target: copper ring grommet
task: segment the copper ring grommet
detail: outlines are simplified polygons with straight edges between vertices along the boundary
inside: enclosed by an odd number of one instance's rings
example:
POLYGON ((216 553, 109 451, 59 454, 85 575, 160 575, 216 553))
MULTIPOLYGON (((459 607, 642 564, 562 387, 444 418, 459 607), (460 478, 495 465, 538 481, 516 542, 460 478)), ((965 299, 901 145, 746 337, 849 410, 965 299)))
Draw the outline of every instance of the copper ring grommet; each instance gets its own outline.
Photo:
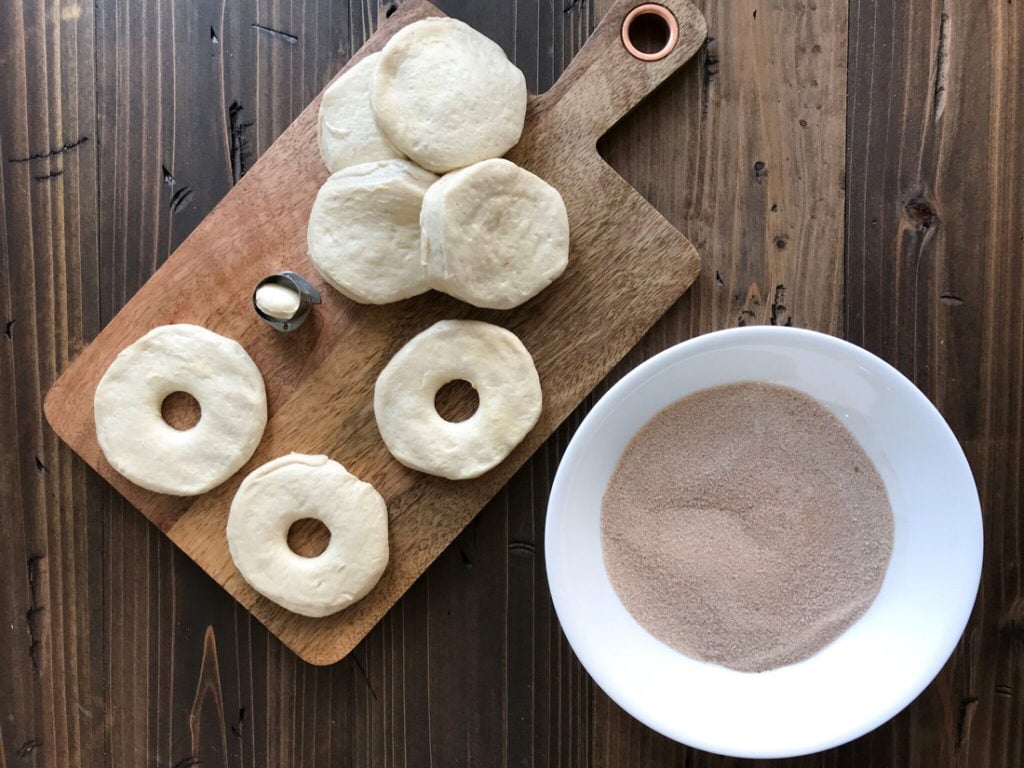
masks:
POLYGON ((664 58, 669 55, 676 46, 679 38, 679 27, 675 16, 664 6, 654 3, 647 3, 633 8, 626 16, 621 27, 621 36, 624 47, 633 56, 642 61, 653 62, 664 58), (648 53, 639 50, 632 42, 629 34, 631 26, 636 19, 644 15, 653 15, 664 21, 668 29, 668 38, 664 46, 656 52, 648 53))

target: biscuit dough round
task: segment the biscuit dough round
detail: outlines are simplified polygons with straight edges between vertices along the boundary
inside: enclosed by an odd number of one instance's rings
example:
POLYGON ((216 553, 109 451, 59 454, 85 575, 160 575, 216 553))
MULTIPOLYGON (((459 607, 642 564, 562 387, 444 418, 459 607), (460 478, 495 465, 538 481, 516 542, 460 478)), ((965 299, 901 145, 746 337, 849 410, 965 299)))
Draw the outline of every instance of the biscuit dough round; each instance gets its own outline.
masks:
POLYGON ((389 560, 387 507, 383 499, 370 483, 362 482, 329 457, 293 453, 268 462, 250 473, 242 482, 232 502, 227 523, 227 536, 230 552, 238 571, 255 590, 292 612, 317 618, 334 613, 363 598, 377 583, 389 560), (331 534, 326 549, 315 557, 300 556, 289 547, 287 539, 291 524, 308 517, 322 522, 331 534))
POLYGON ((267 402, 262 373, 239 343, 196 325, 174 324, 155 328, 122 351, 104 373, 94 394, 94 416, 99 446, 113 468, 139 486, 157 492, 181 496, 199 495, 223 483, 247 462, 260 441, 267 421, 267 402), (173 428, 160 415, 164 398, 179 391, 192 395, 202 408, 199 422, 186 431, 173 428))
POLYGON ((374 412, 380 433, 391 454, 403 464, 426 473, 453 479, 465 479, 479 476, 501 462, 536 424, 542 405, 542 388, 531 356, 517 336, 501 327, 478 321, 444 319, 422 332, 400 348, 378 377, 374 394, 374 412), (463 422, 448 422, 438 414, 434 398, 441 387, 454 380, 465 380, 473 386, 480 400, 476 412, 463 422))
POLYGON ((501 156, 519 141, 526 113, 527 91, 523 73, 508 60, 500 46, 464 23, 450 18, 431 18, 412 23, 395 34, 384 48, 372 84, 371 99, 378 124, 397 148, 423 167, 436 172, 444 172, 483 160, 501 156))
POLYGON ((426 268, 428 285, 478 307, 504 309, 515 307, 533 297, 564 272, 568 262, 569 246, 569 225, 565 205, 559 192, 537 176, 504 159, 495 159, 478 163, 443 177, 426 192, 421 211, 421 258, 426 268))
POLYGON ((424 193, 437 177, 407 161, 391 160, 353 166, 332 174, 320 189, 313 206, 308 225, 307 239, 310 258, 325 280, 347 297, 360 303, 381 304, 397 301, 425 292, 428 288, 420 254, 419 214, 424 193))
POLYGON ((317 125, 318 141, 322 159, 330 171, 335 172, 347 167, 367 162, 403 158, 402 154, 379 128, 370 103, 370 91, 380 54, 374 53, 359 61, 335 80, 324 92, 320 103, 317 125))

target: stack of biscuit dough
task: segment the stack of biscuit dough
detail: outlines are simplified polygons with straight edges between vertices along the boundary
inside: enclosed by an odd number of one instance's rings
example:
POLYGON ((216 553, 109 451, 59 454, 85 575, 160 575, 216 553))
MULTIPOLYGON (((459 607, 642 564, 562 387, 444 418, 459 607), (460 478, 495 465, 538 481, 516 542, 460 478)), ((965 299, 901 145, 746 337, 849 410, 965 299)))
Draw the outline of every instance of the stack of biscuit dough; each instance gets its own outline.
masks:
POLYGON ((354 301, 372 304, 389 303, 435 289, 482 308, 509 309, 528 301, 564 272, 569 258, 569 227, 565 205, 558 191, 537 176, 500 157, 518 142, 524 125, 527 101, 525 78, 497 44, 458 20, 436 17, 412 23, 394 35, 381 52, 368 55, 340 76, 323 94, 318 117, 318 138, 322 158, 332 174, 318 193, 308 224, 308 255, 327 282, 354 301))

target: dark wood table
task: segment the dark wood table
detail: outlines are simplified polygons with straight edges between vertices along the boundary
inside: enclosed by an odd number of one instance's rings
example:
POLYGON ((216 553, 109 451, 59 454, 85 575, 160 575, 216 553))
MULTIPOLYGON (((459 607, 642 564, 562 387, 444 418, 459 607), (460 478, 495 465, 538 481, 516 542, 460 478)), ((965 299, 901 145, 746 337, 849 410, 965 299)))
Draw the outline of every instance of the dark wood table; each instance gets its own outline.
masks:
MULTIPOLYGON (((559 456, 591 399, 566 423, 349 657, 327 669, 303 664, 58 441, 42 419, 45 389, 252 164, 395 5, 375 0, 52 0, 5 0, 0 7, 0 252, 0 494, 0 766, 147 766, 722 766, 732 762, 669 743, 622 712, 588 679, 561 634, 547 593, 542 546, 545 501, 559 456)), ((858 741, 822 755, 770 765, 1020 767, 1024 760, 1024 142, 1024 7, 1011 0, 704 0, 712 36, 702 53, 601 141, 608 160, 699 247, 704 275, 611 376, 677 341, 714 329, 759 322, 810 327, 847 337, 898 366, 936 403, 960 438, 977 477, 985 515, 986 561, 977 607, 960 646, 935 682, 902 715, 858 741)), ((608 0, 439 0, 438 5, 497 40, 523 69, 533 90, 547 89, 592 30, 608 0)))

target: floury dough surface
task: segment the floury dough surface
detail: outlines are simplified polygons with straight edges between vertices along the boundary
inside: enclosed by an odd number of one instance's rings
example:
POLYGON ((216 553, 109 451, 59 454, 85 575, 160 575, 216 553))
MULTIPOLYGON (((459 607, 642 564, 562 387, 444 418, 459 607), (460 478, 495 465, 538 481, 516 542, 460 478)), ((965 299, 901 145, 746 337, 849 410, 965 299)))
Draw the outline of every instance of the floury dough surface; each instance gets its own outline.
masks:
POLYGON ((884 485, 868 456, 840 422, 820 403, 793 389, 757 383, 744 383, 708 389, 684 398, 655 416, 633 437, 613 475, 603 501, 601 523, 605 565, 615 589, 626 608, 650 633, 689 656, 754 673, 796 662, 815 654, 863 615, 880 591, 893 546, 893 516, 884 485))
POLYGON ((371 89, 371 99, 378 124, 395 146, 422 167, 441 173, 505 154, 520 139, 526 114, 527 90, 523 73, 509 61, 501 47, 466 24, 451 18, 430 18, 409 24, 391 38, 382 51, 371 89))
POLYGON ((386 365, 375 383, 374 413, 381 436, 392 455, 404 465, 431 474, 455 480, 477 477, 500 463, 523 439, 538 421, 542 405, 542 393, 540 381, 530 353, 514 333, 489 323, 466 320, 441 320, 407 342, 386 365), (441 417, 435 406, 435 396, 442 386, 456 380, 465 380, 478 392, 479 408, 465 421, 450 422, 441 417))
POLYGON ((112 467, 137 485, 157 492, 182 496, 198 495, 220 485, 245 464, 259 445, 267 420, 267 401, 262 375, 240 343, 195 325, 177 324, 157 327, 123 350, 106 370, 94 394, 94 416, 99 445, 112 467), (202 411, 198 424, 186 430, 177 430, 162 418, 163 399, 175 392, 186 392, 197 400, 202 411))
POLYGON ((392 160, 353 166, 331 175, 318 192, 308 223, 308 252, 318 271, 337 290, 354 301, 369 304, 383 304, 411 297, 428 290, 425 271, 420 260, 420 238, 419 217, 424 193, 437 177, 407 161, 392 160))
POLYGON ((421 254, 429 286, 479 307, 507 309, 520 305, 537 294, 563 273, 568 263, 569 245, 569 225, 565 205, 558 191, 537 176, 504 159, 493 159, 447 174, 426 191, 420 216, 421 234, 421 254))
POLYGON ((381 160, 400 159, 404 157, 379 128, 371 106, 370 91, 380 54, 376 53, 365 57, 337 78, 325 91, 321 100, 317 122, 318 140, 322 159, 332 173, 354 165, 381 160))
POLYGON ((389 560, 388 520, 385 502, 373 486, 354 477, 342 465, 326 457, 293 453, 266 463, 245 477, 232 502, 227 523, 227 537, 231 555, 240 573, 255 590, 293 612, 318 618, 338 611, 363 598, 378 581, 389 560), (303 557, 290 549, 287 539, 291 525, 307 517, 321 521, 331 534, 325 551, 314 557, 303 557))

